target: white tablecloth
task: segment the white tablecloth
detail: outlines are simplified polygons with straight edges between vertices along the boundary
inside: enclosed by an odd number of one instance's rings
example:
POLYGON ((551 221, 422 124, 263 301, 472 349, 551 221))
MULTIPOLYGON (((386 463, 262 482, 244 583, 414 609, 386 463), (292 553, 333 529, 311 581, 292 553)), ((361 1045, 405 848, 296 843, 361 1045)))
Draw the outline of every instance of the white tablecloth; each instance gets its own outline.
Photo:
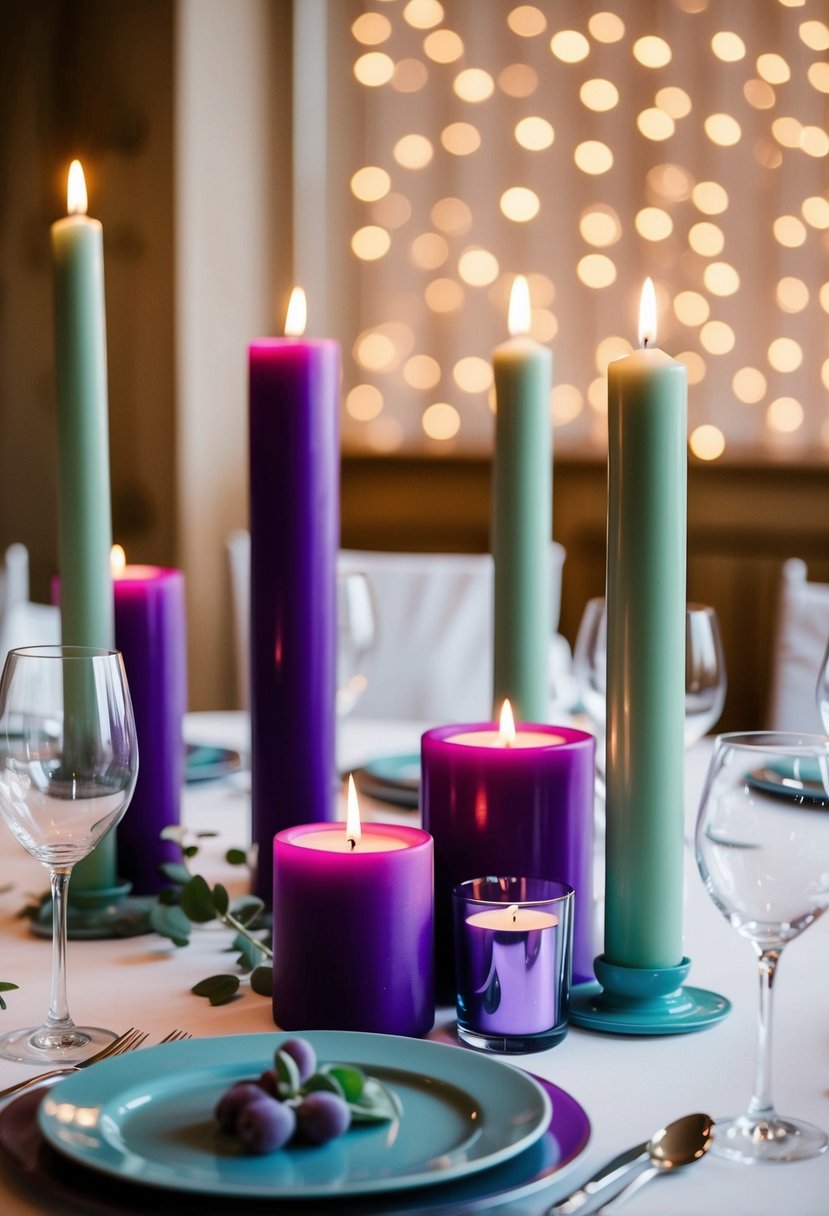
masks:
MULTIPOLYGON (((685 894, 686 953, 694 960, 690 983, 725 994, 735 1005, 729 1017, 705 1032, 662 1038, 631 1038, 572 1030, 555 1050, 515 1061, 568 1091, 585 1107, 593 1126, 587 1151, 542 1195, 502 1210, 531 1216, 568 1192, 607 1159, 684 1112, 703 1109, 716 1117, 744 1110, 751 1092, 757 1013, 757 981, 752 948, 728 926, 706 896, 689 849, 687 856, 685 894)), ((272 1031, 271 1003, 248 992, 241 1000, 216 1008, 189 993, 192 983, 229 967, 231 957, 219 951, 223 931, 209 928, 194 933, 192 943, 182 950, 155 936, 103 942, 72 942, 69 951, 69 997, 74 1018, 121 1029, 136 1024, 149 1032, 151 1044, 175 1027, 203 1036, 272 1031)), ((775 996, 774 1093, 779 1109, 829 1128, 829 980, 827 957, 829 922, 815 924, 785 952, 775 996)), ((829 1157, 786 1166, 746 1167, 709 1157, 682 1173, 653 1181, 622 1209, 632 1216, 828 1216, 829 1210, 829 1157)), ((24 853, 5 829, 0 829, 0 882, 14 884, 0 895, 1 979, 19 982, 21 990, 8 994, 8 1011, 0 1013, 0 1030, 40 1022, 48 1004, 50 943, 33 937, 16 915, 27 893, 45 889, 45 872, 24 853)), ((187 788, 183 817, 193 828, 219 830, 222 839, 208 843, 198 868, 228 877, 221 859, 225 847, 248 843, 247 779, 242 775, 221 782, 187 788)), ((417 727, 403 723, 373 724, 356 720, 347 722, 339 757, 355 766, 368 757, 417 748, 417 727)), ((37 1213, 77 1216, 86 1209, 43 1201, 35 1190, 0 1161, 0 1215, 9 1216, 37 1213)), ((239 715, 194 715, 187 721, 190 739, 234 746, 245 742, 245 722, 239 715)), ((688 756, 687 819, 691 825, 706 764, 707 744, 701 744, 688 756)), ((0 1088, 27 1074, 23 1065, 0 1061, 0 1088)), ((441 1010, 437 1024, 445 1029, 452 1011, 441 1010)), ((384 808, 377 818, 396 818, 394 811, 384 808)), ((231 870, 229 877, 238 884, 241 874, 231 870)))

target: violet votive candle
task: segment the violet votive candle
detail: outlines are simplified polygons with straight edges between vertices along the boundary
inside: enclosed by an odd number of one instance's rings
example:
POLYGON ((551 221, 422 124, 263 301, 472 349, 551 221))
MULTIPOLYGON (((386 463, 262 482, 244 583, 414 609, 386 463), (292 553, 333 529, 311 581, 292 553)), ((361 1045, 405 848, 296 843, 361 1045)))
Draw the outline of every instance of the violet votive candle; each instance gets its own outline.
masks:
POLYGON ((361 830, 353 787, 349 782, 349 818, 346 823, 314 823, 286 828, 275 835, 273 849, 274 899, 274 959, 273 1012, 275 1022, 283 1029, 336 1029, 418 1036, 428 1033, 434 1022, 433 842, 429 833, 410 826, 372 823, 361 830))
POLYGON ((457 990, 458 1035, 466 1044, 486 1050, 517 1053, 542 1051, 555 1045, 566 1035, 571 971, 572 915, 573 888, 555 880, 509 877, 471 879, 455 887, 453 893, 457 990))

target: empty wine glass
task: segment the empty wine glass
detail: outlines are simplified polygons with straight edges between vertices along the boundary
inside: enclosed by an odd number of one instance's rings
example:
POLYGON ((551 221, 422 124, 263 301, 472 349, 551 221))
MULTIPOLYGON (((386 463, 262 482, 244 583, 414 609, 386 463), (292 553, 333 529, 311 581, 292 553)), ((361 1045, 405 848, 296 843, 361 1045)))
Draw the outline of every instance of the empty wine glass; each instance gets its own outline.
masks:
POLYGON ((349 713, 366 690, 371 657, 373 652, 376 634, 376 616, 372 591, 368 575, 359 571, 338 572, 337 579, 338 639, 337 648, 337 683, 336 706, 338 716, 343 717, 349 713))
MULTIPOLYGON (((716 611, 710 606, 690 603, 686 607, 686 629, 685 744, 689 747, 705 735, 715 724, 722 713, 727 687, 725 663, 716 611)), ((580 625, 574 650, 574 670, 583 707, 600 741, 604 738, 606 708, 606 665, 607 657, 605 601, 600 597, 588 601, 580 625)), ((603 747, 597 749, 598 763, 603 770, 603 747)))
POLYGON ((713 1148, 720 1154, 747 1163, 767 1161, 783 1162, 816 1156, 827 1148, 827 1135, 818 1127, 776 1114, 771 1093, 772 994, 776 968, 785 945, 817 919, 829 904, 829 741, 819 736, 757 732, 745 734, 725 734, 718 738, 702 796, 696 830, 696 860, 708 894, 732 926, 754 946, 759 965, 760 1006, 754 1094, 745 1114, 716 1122, 713 1148))
POLYGON ((40 646, 13 650, 8 654, 0 683, 0 813, 17 840, 50 871, 53 911, 52 979, 49 1012, 42 1026, 8 1032, 0 1037, 0 1056, 24 1062, 70 1064, 82 1060, 115 1037, 114 1031, 75 1025, 69 1013, 66 990, 66 936, 67 890, 73 866, 89 853, 122 816, 132 796, 138 768, 138 753, 131 702, 121 656, 116 652, 69 646, 40 646))
POLYGON ((829 734, 829 642, 820 667, 816 690, 816 701, 825 731, 829 734))

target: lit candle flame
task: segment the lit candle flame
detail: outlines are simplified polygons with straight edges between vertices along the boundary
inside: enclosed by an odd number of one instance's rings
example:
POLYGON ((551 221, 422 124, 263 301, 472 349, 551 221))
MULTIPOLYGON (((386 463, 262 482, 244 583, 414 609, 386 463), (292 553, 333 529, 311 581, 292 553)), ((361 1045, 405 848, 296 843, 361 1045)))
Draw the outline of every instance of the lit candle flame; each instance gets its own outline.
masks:
POLYGON ((284 330, 285 335, 297 337, 304 335, 307 318, 307 306, 305 292, 301 287, 295 286, 292 291, 286 315, 284 330))
POLYGON ((511 290, 508 313, 508 327, 510 335, 515 336, 527 334, 531 326, 531 309, 528 280, 525 276, 519 275, 514 279, 511 290))
POLYGON ((119 543, 112 546, 110 557, 110 570, 113 578, 117 578, 122 575, 126 567, 126 561, 125 550, 119 543))
POLYGON ((362 837, 359 805, 353 776, 349 774, 347 786, 347 802, 346 835, 347 840, 353 851, 362 837))
POLYGON ((88 197, 84 174, 80 161, 76 159, 71 162, 68 175, 67 194, 67 208, 68 214, 86 214, 88 207, 88 197))
POLYGON ((518 909, 518 905, 513 904, 508 907, 507 912, 511 917, 514 924, 516 921, 518 909))
POLYGON ((499 738, 503 747, 510 747, 516 742, 516 733, 513 714, 509 700, 507 698, 503 704, 500 716, 499 725, 499 738))
POLYGON ((654 285, 652 279, 648 276, 643 285, 640 303, 639 324, 639 347, 654 346, 656 341, 656 302, 654 285))

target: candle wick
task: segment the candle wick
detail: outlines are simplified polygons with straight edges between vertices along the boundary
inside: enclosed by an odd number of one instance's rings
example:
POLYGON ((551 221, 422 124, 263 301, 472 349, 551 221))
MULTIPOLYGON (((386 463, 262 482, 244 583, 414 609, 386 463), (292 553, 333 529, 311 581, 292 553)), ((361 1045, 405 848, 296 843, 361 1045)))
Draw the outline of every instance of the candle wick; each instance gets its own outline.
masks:
POLYGON ((649 337, 646 335, 643 340, 643 348, 647 348, 648 345, 649 337))
POLYGON ((349 837, 348 836, 347 841, 350 846, 352 852, 356 847, 357 842, 355 838, 349 837))
POLYGON ((512 920, 514 924, 516 922, 518 909, 518 905, 510 905, 508 911, 512 913, 512 920))

